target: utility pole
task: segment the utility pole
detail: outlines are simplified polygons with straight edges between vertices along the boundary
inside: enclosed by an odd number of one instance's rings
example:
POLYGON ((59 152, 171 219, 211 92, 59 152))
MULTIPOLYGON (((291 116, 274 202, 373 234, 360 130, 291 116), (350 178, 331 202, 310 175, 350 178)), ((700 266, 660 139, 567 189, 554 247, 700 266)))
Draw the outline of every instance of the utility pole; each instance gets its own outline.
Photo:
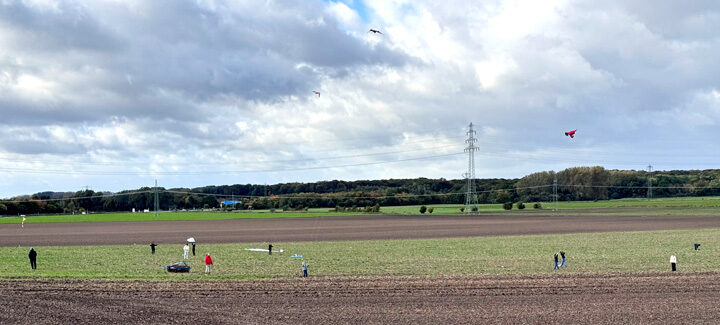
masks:
POLYGON ((154 203, 155 217, 158 217, 159 205, 159 195, 158 191, 157 180, 155 180, 154 197, 154 203))
POLYGON ((474 154, 479 148, 475 146, 477 139, 475 136, 476 133, 473 129, 473 124, 469 123, 469 128, 467 132, 468 138, 466 139, 467 147, 463 150, 468 153, 468 172, 464 175, 467 179, 467 188, 465 204, 465 210, 469 211, 478 204, 476 192, 474 183, 475 179, 474 154))
POLYGON ((652 173, 652 165, 649 164, 647 168, 648 168, 648 172, 647 189, 647 197, 649 200, 652 199, 652 177, 651 179, 652 173))
POLYGON ((553 211, 557 211, 558 197, 557 178, 557 173, 554 173, 553 190, 553 198, 554 206, 553 211))

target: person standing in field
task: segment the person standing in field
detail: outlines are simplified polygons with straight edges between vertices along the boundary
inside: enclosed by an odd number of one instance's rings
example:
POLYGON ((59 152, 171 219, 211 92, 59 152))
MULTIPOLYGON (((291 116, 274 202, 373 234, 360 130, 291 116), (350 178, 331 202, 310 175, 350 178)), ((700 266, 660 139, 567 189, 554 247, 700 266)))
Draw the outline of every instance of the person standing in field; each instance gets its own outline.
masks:
POLYGON ((208 275, 210 274, 213 263, 212 259, 209 253, 207 254, 206 254, 204 262, 206 267, 205 270, 205 274, 208 275))
POLYGON ((272 249, 273 245, 271 244, 269 244, 268 249, 269 255, 272 255, 272 249))
POLYGON ((184 259, 188 259, 189 257, 189 248, 188 244, 185 244, 183 248, 183 257, 184 259))
POLYGON ((561 259, 561 265, 559 266, 567 268, 566 257, 565 258, 565 253, 564 251, 560 251, 561 259))
POLYGON ((195 256, 196 254, 196 243, 194 242, 191 243, 192 247, 192 255, 195 256))
POLYGON ((26 222, 26 218, 27 217, 23 216, 21 224, 21 228, 24 228, 24 223, 26 222))
POLYGON ((155 247, 157 246, 159 245, 157 245, 153 242, 151 242, 150 246, 151 250, 151 254, 155 254, 155 247))
POLYGON ((554 256, 554 269, 559 269, 558 260, 558 253, 555 253, 554 256))
POLYGON ((302 270, 303 277, 308 277, 308 268, 309 264, 308 264, 304 261, 303 261, 301 266, 302 270))
POLYGON ((36 264, 37 252, 33 249, 35 248, 31 247, 28 256, 30 261, 31 269, 35 270, 36 268, 36 264))

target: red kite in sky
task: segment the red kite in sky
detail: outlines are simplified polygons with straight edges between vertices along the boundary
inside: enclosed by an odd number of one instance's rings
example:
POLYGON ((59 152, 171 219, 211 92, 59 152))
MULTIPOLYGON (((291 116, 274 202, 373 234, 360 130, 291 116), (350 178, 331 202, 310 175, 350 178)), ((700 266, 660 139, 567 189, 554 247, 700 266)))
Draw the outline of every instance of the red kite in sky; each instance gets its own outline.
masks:
POLYGON ((319 98, 320 96, 320 92, 316 91, 313 91, 313 93, 317 95, 319 98))
POLYGON ((566 136, 571 136, 569 137, 574 138, 575 132, 576 134, 576 130, 577 129, 566 132, 565 133, 566 136))
POLYGON ((372 33, 376 34, 378 33, 382 35, 383 33, 381 31, 374 29, 370 29, 369 32, 374 32, 372 33))

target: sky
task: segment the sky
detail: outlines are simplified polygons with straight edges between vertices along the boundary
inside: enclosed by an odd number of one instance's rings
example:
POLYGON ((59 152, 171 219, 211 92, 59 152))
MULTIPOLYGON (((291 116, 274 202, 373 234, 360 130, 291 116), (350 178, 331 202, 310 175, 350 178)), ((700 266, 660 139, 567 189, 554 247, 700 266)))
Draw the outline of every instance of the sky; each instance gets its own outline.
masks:
POLYGON ((119 191, 157 184, 167 188, 218 185, 428 177, 458 179, 468 170, 468 158, 464 150, 470 122, 476 132, 475 172, 477 178, 514 178, 538 171, 597 165, 612 169, 707 169, 720 167, 720 12, 720 3, 713 1, 606 0, 546 1, 527 0, 491 1, 358 0, 248 1, 100 0, 96 1, 0 0, 0 198, 46 191, 119 191), (563 133, 577 128, 573 140, 563 133))

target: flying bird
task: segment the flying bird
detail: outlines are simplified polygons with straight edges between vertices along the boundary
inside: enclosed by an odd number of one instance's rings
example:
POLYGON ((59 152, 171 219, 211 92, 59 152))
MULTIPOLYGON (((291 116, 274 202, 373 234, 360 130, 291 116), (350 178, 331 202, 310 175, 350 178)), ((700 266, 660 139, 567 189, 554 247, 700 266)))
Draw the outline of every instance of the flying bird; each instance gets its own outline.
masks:
POLYGON ((315 91, 312 92, 317 95, 319 98, 321 94, 319 93, 321 92, 315 91))
POLYGON ((371 29, 367 32, 371 32, 375 34, 377 34, 378 33, 382 35, 383 33, 380 31, 375 29, 371 29))
POLYGON ((571 136, 569 137, 574 138, 575 132, 576 134, 576 130, 577 129, 566 132, 565 133, 566 136, 571 136))

